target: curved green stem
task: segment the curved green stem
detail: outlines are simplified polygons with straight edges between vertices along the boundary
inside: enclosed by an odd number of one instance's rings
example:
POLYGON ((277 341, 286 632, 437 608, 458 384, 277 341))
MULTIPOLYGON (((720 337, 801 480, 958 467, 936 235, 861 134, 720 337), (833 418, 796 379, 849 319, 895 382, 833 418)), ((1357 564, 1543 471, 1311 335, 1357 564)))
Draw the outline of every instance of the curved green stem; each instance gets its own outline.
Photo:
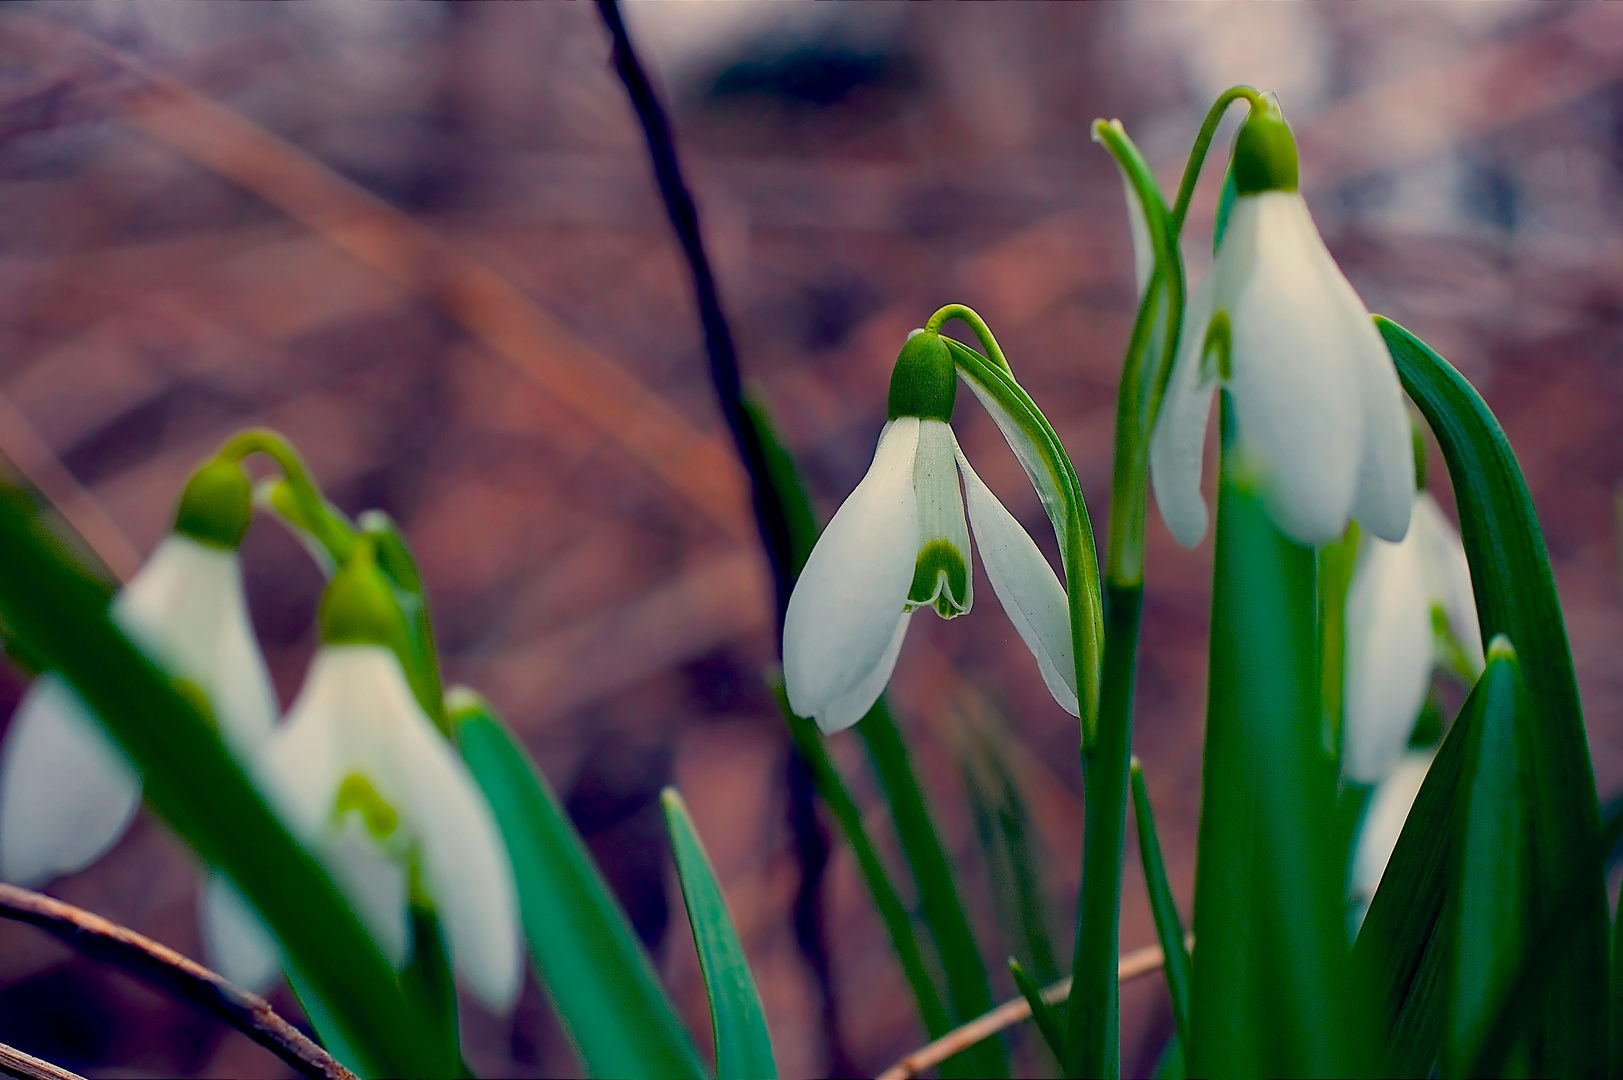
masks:
MULTIPOLYGON (((1034 482, 1055 527, 1065 573, 1083 746, 1091 746, 1097 732, 1097 709, 1104 620, 1099 571, 1091 524, 1073 465, 1051 424, 1003 365, 952 339, 944 338, 960 372, 995 405, 1004 411, 1004 416, 993 415, 1012 444, 1023 438, 1023 445, 1014 447, 1034 482), (1043 486, 1037 467, 1045 471, 1052 487, 1043 486), (1018 429, 1012 432, 1002 423, 1006 417, 1018 429), (1022 448, 1031 452, 1037 460, 1028 462, 1022 448)), ((978 318, 971 325, 985 326, 978 318)))
POLYGON ((986 355, 1012 379, 1012 370, 1004 354, 987 324, 973 309, 961 304, 950 304, 941 308, 932 315, 925 328, 927 332, 938 333, 943 324, 954 317, 969 325, 986 351, 986 355))
POLYGON ((238 463, 254 453, 262 453, 271 458, 282 472, 301 518, 299 522, 327 551, 335 565, 343 565, 355 534, 355 528, 326 501, 311 478, 309 471, 298 452, 278 433, 265 429, 247 429, 232 437, 220 451, 219 458, 238 463))
POLYGON ((1229 105, 1244 97, 1254 108, 1264 105, 1262 96, 1255 88, 1242 84, 1231 88, 1220 95, 1208 111, 1187 162, 1171 217, 1174 237, 1181 231, 1199 174, 1221 118, 1229 105))

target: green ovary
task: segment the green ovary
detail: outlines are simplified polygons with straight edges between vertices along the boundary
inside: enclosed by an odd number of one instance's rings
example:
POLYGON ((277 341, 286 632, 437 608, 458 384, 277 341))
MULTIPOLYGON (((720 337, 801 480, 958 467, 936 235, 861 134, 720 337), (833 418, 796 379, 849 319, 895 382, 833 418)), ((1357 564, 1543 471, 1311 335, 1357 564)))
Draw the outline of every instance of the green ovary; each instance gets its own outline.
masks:
POLYGON ((335 800, 334 819, 339 821, 350 811, 358 812, 370 833, 379 841, 389 837, 398 827, 399 815, 382 797, 365 777, 357 773, 350 773, 342 782, 335 800))
POLYGON ((946 539, 936 539, 928 542, 921 547, 916 560, 915 573, 908 597, 909 608, 932 604, 940 617, 949 619, 968 611, 968 567, 964 555, 946 539))

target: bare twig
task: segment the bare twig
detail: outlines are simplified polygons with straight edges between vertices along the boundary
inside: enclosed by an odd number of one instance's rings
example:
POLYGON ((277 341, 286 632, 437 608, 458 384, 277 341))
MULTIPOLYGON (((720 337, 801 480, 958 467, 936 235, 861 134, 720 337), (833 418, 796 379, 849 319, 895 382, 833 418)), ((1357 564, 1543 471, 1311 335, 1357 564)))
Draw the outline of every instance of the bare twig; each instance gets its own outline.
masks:
MULTIPOLYGON (((127 928, 59 900, 11 885, 0 884, 0 917, 31 924, 59 938, 83 954, 110 963, 177 996, 241 1032, 276 1055, 302 1075, 317 1080, 355 1080, 354 1074, 273 1010, 265 1000, 238 987, 186 957, 127 928)), ((47 1072, 38 1075, 56 1077, 73 1075, 61 1072, 47 1072)))
POLYGON ((0 1075, 19 1078, 19 1080, 86 1080, 76 1073, 18 1050, 0 1042, 0 1075))
MULTIPOLYGON (((1005 1003, 902 1058, 879 1076, 878 1080, 909 1080, 979 1042, 1030 1018, 1032 1014, 1031 1005, 1023 996, 1005 1003)), ((1118 969, 1118 981, 1125 982, 1160 969, 1165 961, 1159 945, 1140 949, 1121 958, 1118 969)), ((1043 999, 1051 1005, 1068 999, 1072 980, 1067 977, 1043 991, 1043 999)), ((1192 935, 1188 941, 1192 948, 1192 935)))

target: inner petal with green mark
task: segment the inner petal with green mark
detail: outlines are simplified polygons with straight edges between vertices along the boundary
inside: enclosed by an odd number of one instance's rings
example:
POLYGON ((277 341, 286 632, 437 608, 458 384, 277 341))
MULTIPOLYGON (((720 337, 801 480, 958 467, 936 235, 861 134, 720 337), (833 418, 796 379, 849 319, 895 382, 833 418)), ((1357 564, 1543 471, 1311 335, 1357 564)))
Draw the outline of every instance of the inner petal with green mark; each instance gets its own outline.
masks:
POLYGON ((949 619, 966 612, 969 606, 968 564, 965 556, 948 541, 937 539, 926 543, 919 552, 907 605, 909 609, 932 604, 940 617, 949 619))
POLYGON ((335 800, 333 816, 335 822, 340 821, 348 813, 352 811, 359 813, 369 832, 378 840, 384 840, 393 834, 399 824, 399 816, 395 809, 380 795, 370 781, 358 773, 351 773, 343 779, 335 800))
POLYGON ((921 420, 920 435, 914 463, 914 491, 918 515, 918 548, 914 578, 907 597, 907 610, 932 605, 942 618, 951 618, 969 611, 972 601, 969 567, 970 540, 957 468, 957 445, 950 427, 942 421, 921 420))

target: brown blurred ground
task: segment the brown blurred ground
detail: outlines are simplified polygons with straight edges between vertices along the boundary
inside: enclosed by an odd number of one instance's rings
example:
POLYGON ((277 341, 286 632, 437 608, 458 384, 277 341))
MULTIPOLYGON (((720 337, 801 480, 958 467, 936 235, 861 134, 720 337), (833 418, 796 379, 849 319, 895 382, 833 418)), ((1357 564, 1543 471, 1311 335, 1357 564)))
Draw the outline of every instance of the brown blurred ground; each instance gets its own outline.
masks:
MULTIPOLYGON (((836 843, 824 894, 837 1014, 831 1032, 788 916, 801 877, 788 823, 785 737, 761 677, 775 656, 767 584, 714 408, 687 287, 595 14, 588 6, 161 5, 16 6, 0 12, 0 390, 142 553, 162 534, 186 471, 238 426, 267 423, 292 436, 343 509, 384 508, 406 525, 424 566, 449 677, 482 688, 526 739, 651 944, 690 1027, 708 1039, 702 986, 665 856, 654 796, 664 782, 681 786, 718 868, 760 984, 785 1076, 824 1076, 837 1060, 871 1074, 922 1040, 905 987, 848 853, 836 843), (233 143, 185 140, 140 109, 141 78, 41 21, 116 48, 253 120, 445 240, 443 249, 354 239, 349 219, 302 215, 231 182, 233 143), (599 385, 610 368, 631 376, 669 411, 619 406, 599 385)), ((1482 388, 1515 445, 1542 515, 1571 632, 1602 795, 1623 787, 1623 617, 1613 496, 1623 474, 1622 13, 1597 7, 828 7, 634 4, 631 29, 660 65, 746 370, 776 412, 825 515, 856 484, 873 452, 890 364, 907 331, 950 300, 980 309, 1073 454, 1096 523, 1105 520, 1115 376, 1135 302, 1120 183, 1086 127, 1096 117, 1121 117, 1170 188, 1209 99, 1234 80, 1275 89, 1302 138, 1304 191, 1328 242, 1369 304, 1427 337, 1482 388)), ((1006 719, 1005 747, 1036 817, 1057 946, 1067 952, 1081 830, 1075 724, 1048 699, 1029 657, 983 586, 981 607, 953 625, 919 620, 892 685, 995 974, 1003 953, 957 762, 967 686, 1006 719)), ((281 1066, 239 1037, 26 929, 0 924, 0 1039, 95 1075, 276 1075, 281 1066)), ((1179 550, 1153 514, 1136 729, 1178 897, 1188 911, 1198 802, 1209 549, 1179 550)), ((197 956, 194 861, 161 826, 144 818, 110 856, 52 891, 197 956)), ((319 573, 274 525, 256 524, 246 547, 251 605, 285 703, 296 691, 311 650, 319 573)), ((468 1060, 482 1075, 567 1075, 579 1069, 533 983, 513 1018, 468 1020, 468 1060)), ((968 456, 1036 536, 1044 519, 995 430, 966 398, 957 426, 968 456)), ((1123 996, 1126 1067, 1146 1074, 1171 1025, 1160 981, 1146 978, 1123 996)), ((853 736, 832 745, 880 832, 885 814, 853 736)), ((1123 949, 1154 940, 1138 870, 1129 865, 1123 949)), ((1209 233, 1216 169, 1193 213, 1187 246, 1197 279, 1209 233)), ((1021 1067, 1047 1067, 1028 1044, 1021 1067)))

